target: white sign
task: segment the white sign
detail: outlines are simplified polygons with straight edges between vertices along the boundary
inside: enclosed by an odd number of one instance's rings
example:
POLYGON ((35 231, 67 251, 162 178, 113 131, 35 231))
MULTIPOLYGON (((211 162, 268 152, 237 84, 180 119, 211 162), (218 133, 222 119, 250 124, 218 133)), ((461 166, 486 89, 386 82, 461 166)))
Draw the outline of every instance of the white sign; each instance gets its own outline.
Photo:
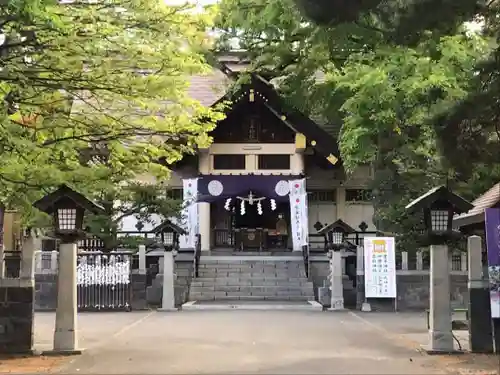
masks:
POLYGON ((298 180, 289 180, 289 194, 291 214, 291 225, 293 249, 295 251, 301 250, 303 246, 308 244, 308 217, 307 194, 305 190, 305 179, 298 180))
POLYGON ((397 294, 396 281, 395 248, 395 239, 392 237, 364 237, 364 266, 365 288, 365 298, 396 298, 397 294))
POLYGON ((198 191, 198 178, 192 179, 183 179, 183 204, 182 221, 181 226, 186 230, 187 234, 179 237, 179 245, 181 249, 195 248, 196 235, 199 231, 199 220, 197 199, 198 191))

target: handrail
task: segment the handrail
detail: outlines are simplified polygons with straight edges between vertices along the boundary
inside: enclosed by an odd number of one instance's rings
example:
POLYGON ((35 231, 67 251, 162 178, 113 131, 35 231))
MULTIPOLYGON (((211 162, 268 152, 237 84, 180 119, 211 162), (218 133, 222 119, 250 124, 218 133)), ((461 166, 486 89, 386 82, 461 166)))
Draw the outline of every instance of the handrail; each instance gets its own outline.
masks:
POLYGON ((201 234, 197 234, 196 237, 196 241, 194 251, 194 274, 195 278, 199 278, 199 267, 201 252, 201 234))
POLYGON ((304 262, 305 272, 307 279, 309 276, 309 269, 310 265, 309 256, 309 247, 308 245, 304 245, 303 247, 302 245, 302 253, 304 262))

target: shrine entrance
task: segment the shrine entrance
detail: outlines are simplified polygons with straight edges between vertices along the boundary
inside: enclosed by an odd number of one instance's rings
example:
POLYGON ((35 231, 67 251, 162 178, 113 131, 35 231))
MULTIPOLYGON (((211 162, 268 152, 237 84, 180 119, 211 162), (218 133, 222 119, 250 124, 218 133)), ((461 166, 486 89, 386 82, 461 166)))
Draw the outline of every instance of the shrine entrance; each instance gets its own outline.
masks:
POLYGON ((273 199, 267 199, 258 192, 250 191, 247 193, 211 203, 211 221, 214 225, 212 247, 217 248, 233 248, 237 251, 260 251, 285 250, 289 248, 288 240, 290 229, 290 207, 288 202, 277 202, 273 199))

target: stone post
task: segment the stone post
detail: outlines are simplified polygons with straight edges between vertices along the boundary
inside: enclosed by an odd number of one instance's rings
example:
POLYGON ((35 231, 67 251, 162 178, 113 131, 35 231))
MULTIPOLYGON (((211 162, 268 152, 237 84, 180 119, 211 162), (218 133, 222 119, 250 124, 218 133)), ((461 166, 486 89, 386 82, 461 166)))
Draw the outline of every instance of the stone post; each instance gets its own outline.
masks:
POLYGON ((364 247, 358 245, 356 254, 357 274, 357 306, 361 306, 361 311, 366 312, 371 312, 371 306, 366 297, 366 292, 364 288, 364 281, 366 276, 365 272, 364 251, 364 247), (361 296, 360 290, 364 291, 361 296), (362 277, 358 277, 362 274, 362 277))
MULTIPOLYGON (((462 252, 461 255, 461 271, 466 272, 467 272, 468 268, 468 263, 467 258, 468 260, 468 254, 464 252, 462 252)), ((481 259, 481 253, 479 256, 479 259, 481 259)), ((480 264, 481 266, 481 263, 480 264)))
POLYGON ((35 251, 34 255, 35 267, 35 272, 36 274, 40 274, 43 272, 42 267, 42 251, 35 251))
POLYGON ((175 307, 175 302, 174 269, 174 257, 172 251, 165 251, 163 258, 163 285, 162 304, 161 311, 178 311, 175 307))
POLYGON ((342 252, 338 250, 334 250, 330 252, 330 273, 331 301, 331 306, 328 310, 332 311, 344 310, 343 285, 342 260, 342 252))
POLYGON ((201 251, 210 251, 211 238, 210 240, 211 235, 210 214, 210 203, 204 202, 198 202, 199 216, 199 232, 201 236, 201 251))
POLYGON ((61 243, 59 253, 58 287, 56 317, 54 339, 54 352, 68 354, 80 354, 82 350, 78 350, 77 323, 77 282, 76 278, 77 260, 77 247, 76 243, 61 243))
POLYGON ((5 276, 5 261, 4 263, 5 255, 5 249, 3 244, 0 244, 0 279, 4 278, 5 276))
POLYGON ((422 271, 423 269, 423 252, 422 250, 418 250, 416 253, 416 270, 422 271))
POLYGON ((54 250, 52 251, 51 252, 51 260, 50 269, 51 273, 56 274, 58 271, 58 258, 59 254, 58 251, 54 250))
POLYGON ((146 246, 144 245, 139 245, 138 253, 139 261, 139 265, 138 269, 139 273, 145 274, 146 272, 146 246))
POLYGON ((448 245, 431 245, 430 250, 430 316, 429 345, 427 349, 430 353, 449 353, 454 352, 454 344, 452 332, 451 306, 450 295, 450 281, 448 245))
POLYGON ((36 251, 39 247, 39 240, 35 235, 30 235, 26 240, 23 245, 21 256, 20 278, 26 279, 30 279, 30 280, 34 278, 34 266, 35 264, 34 259, 36 251))
POLYGON ((405 252, 401 252, 402 263, 401 268, 403 270, 408 270, 408 252, 404 251, 405 252))
POLYGON ((468 238, 468 262, 469 274, 468 272, 469 304, 468 308, 469 316, 469 343, 470 351, 474 353, 493 353, 493 339, 491 319, 490 298, 489 287, 487 278, 482 278, 482 248, 481 237, 477 236, 472 236, 468 238))

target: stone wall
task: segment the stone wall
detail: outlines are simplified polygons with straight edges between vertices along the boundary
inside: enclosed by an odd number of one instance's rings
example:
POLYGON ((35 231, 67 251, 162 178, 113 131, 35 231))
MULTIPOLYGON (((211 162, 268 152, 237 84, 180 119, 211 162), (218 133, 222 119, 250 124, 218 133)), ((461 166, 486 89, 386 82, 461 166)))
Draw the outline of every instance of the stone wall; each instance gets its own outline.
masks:
MULTIPOLYGON (((370 298, 368 300, 373 311, 394 311, 397 306, 397 311, 410 311, 414 310, 421 311, 429 308, 430 276, 428 271, 398 271, 396 276, 397 288, 397 300, 393 299, 378 299, 370 298)), ((465 272, 453 272, 450 276, 450 293, 451 303, 453 308, 468 308, 469 295, 467 283, 468 277, 465 272)), ((357 308, 360 309, 361 305, 364 301, 364 275, 357 275, 357 308)))
MULTIPOLYGON (((396 302, 398 311, 411 311, 413 310, 422 311, 429 308, 429 270, 414 271, 397 270, 397 300, 396 302)), ((469 297, 467 285, 468 277, 466 271, 452 271, 450 276, 451 280, 451 299, 453 308, 467 308, 469 297)), ((351 288, 352 283, 348 278, 344 278, 344 297, 346 307, 350 307, 360 309, 361 305, 364 301, 364 276, 358 272, 355 288, 351 288)), ((315 256, 311 258, 310 273, 310 280, 313 282, 315 290, 315 297, 317 298, 317 288, 322 287, 327 279, 329 272, 329 259, 325 256, 315 256)), ((395 311, 394 299, 368 299, 373 310, 386 311, 395 311)))
POLYGON ((131 305, 131 310, 144 310, 148 309, 148 306, 146 298, 147 278, 146 273, 141 273, 134 269, 131 275, 131 286, 132 290, 131 305))
POLYGON ((35 303, 34 305, 36 311, 55 311, 57 304, 57 274, 51 273, 47 273, 43 274, 35 274, 35 290, 34 299, 35 303))
POLYGON ((32 280, 10 279, 2 279, 0 282, 0 353, 31 353, 33 345, 34 323, 34 289, 32 280))

